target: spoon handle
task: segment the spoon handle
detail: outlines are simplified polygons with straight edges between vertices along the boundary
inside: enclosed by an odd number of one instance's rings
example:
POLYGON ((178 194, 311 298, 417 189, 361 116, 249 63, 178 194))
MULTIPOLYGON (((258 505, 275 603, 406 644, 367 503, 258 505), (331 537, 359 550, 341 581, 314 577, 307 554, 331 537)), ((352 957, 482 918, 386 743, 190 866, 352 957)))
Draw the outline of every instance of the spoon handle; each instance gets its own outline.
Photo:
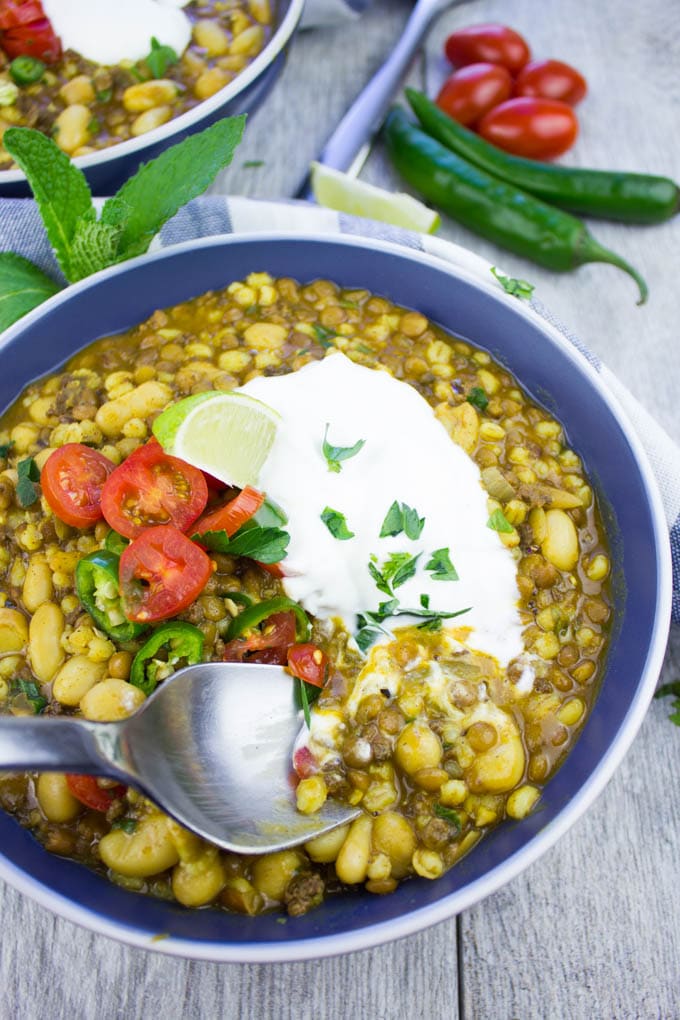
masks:
POLYGON ((0 720, 0 770, 12 770, 63 771, 124 778, 124 774, 111 762, 119 738, 119 726, 115 723, 94 723, 80 719, 55 719, 3 716, 0 720))

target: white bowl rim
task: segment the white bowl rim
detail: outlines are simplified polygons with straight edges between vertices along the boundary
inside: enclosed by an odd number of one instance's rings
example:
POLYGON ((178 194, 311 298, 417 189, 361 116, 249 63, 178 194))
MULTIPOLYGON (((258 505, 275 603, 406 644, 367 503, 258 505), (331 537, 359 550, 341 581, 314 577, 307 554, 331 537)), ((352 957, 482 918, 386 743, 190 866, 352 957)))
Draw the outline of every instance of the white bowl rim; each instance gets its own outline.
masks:
POLYGON ((169 937, 151 937, 133 925, 113 921, 57 893, 34 879, 0 855, 0 877, 35 901, 74 923, 132 946, 173 956, 207 961, 241 963, 298 962, 358 951, 403 938, 449 919, 485 899, 538 860, 580 818, 602 792, 631 745, 647 713, 664 659, 670 625, 672 593, 672 565, 667 523, 658 484, 641 443, 622 406, 584 355, 556 328, 525 303, 503 293, 496 284, 467 269, 447 263, 439 257, 391 242, 354 235, 261 231, 244 234, 224 234, 182 242, 105 269, 57 293, 5 331, 0 341, 0 350, 28 324, 81 291, 97 285, 103 279, 121 274, 149 261, 159 261, 199 248, 269 241, 332 243, 378 251, 432 266, 510 304, 516 312, 540 327, 572 362, 586 375, 616 420, 636 458, 648 497, 658 552, 658 578, 655 623, 640 687, 610 748, 573 800, 522 848, 465 888, 399 917, 348 932, 289 941, 240 944, 169 937))
MULTIPOLYGON (((269 42, 257 56, 229 83, 212 96, 198 103, 195 107, 147 133, 107 147, 85 156, 73 158, 72 162, 83 171, 109 161, 134 155, 149 146, 157 144, 179 132, 191 129, 193 125, 231 101, 249 86, 276 59, 286 46, 300 19, 304 8, 305 0, 290 0, 290 7, 269 42)), ((0 187, 26 180, 25 174, 20 169, 0 170, 0 187)))

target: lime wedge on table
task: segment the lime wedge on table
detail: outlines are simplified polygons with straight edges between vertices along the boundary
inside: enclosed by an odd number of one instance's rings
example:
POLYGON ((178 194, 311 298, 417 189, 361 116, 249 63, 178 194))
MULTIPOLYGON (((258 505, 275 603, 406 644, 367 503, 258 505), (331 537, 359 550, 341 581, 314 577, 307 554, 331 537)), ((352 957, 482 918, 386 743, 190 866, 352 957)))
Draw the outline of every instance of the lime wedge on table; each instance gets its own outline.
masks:
POLYGON ((170 406, 153 423, 154 434, 167 453, 180 458, 228 484, 243 487, 257 484, 259 473, 272 447, 280 418, 277 412, 265 404, 245 394, 230 392, 209 392, 190 396, 170 406))
POLYGON ((311 165, 311 180, 313 192, 318 204, 341 212, 373 219, 422 233, 434 233, 440 225, 440 216, 415 198, 403 192, 396 193, 377 187, 314 161, 311 165))

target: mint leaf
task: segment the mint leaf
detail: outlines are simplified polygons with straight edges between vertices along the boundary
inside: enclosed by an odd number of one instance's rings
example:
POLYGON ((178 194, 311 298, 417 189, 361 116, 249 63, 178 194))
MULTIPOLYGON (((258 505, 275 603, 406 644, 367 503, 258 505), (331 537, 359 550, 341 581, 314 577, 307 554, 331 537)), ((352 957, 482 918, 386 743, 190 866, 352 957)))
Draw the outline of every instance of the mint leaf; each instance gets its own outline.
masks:
POLYGON ((151 37, 151 52, 143 59, 155 79, 163 78, 168 67, 178 62, 179 58, 175 50, 171 47, 160 43, 156 37, 151 37))
POLYGON ((680 681, 672 681, 661 686, 655 693, 654 697, 657 699, 670 696, 674 699, 671 706, 672 711, 667 718, 677 726, 680 726, 680 681))
POLYGON ((321 519, 326 526, 333 537, 339 540, 348 540, 354 537, 355 533, 349 530, 344 514, 327 506, 320 515, 321 519))
POLYGON ((395 500, 390 507, 382 525, 379 537, 388 537, 397 535, 404 531, 407 538, 415 541, 420 537, 425 523, 425 518, 420 518, 417 510, 395 500))
POLYGON ((329 472, 338 473, 341 471, 341 462, 350 459, 358 454, 365 444, 365 440, 360 440, 351 447, 341 447, 331 445, 327 440, 329 425, 327 422, 322 447, 323 454, 327 462, 329 472))
POLYGON ((193 540, 213 551, 225 553, 235 556, 247 557, 267 564, 280 562, 285 557, 290 537, 288 533, 282 529, 274 527, 263 527, 248 521, 230 538, 225 531, 207 532, 201 535, 194 535, 193 540))
MULTIPOLYGON (((131 209, 120 238, 118 262, 146 252, 152 239, 166 222, 185 204, 205 191, 218 172, 228 166, 241 139, 245 123, 245 115, 223 119, 201 132, 188 137, 147 164, 141 166, 137 173, 124 184, 114 198, 126 202, 131 209)), ((102 219, 108 215, 109 199, 104 207, 102 219)))
POLYGON ((1 252, 0 257, 0 331, 3 331, 24 315, 61 289, 55 282, 30 261, 12 252, 1 252))
POLYGON ((525 280, 508 277, 500 273, 495 267, 491 267, 491 273, 501 285, 506 293, 519 299, 528 300, 531 298, 535 287, 525 280))
POLYGON ((68 156, 49 138, 40 132, 29 128, 10 128, 4 133, 3 144, 27 177, 37 203, 50 242, 65 277, 70 281, 80 278, 74 275, 72 244, 79 221, 94 221, 96 216, 88 184, 83 173, 72 164, 68 156))
POLYGON ((75 282, 115 263, 117 259, 119 241, 123 231, 123 224, 110 225, 102 221, 88 221, 82 220, 77 223, 72 243, 72 258, 71 282, 75 282))
POLYGON ((451 561, 448 547, 433 551, 425 569, 431 572, 432 580, 453 581, 457 581, 459 577, 454 566, 451 561))
POLYGON ((500 533, 509 533, 513 532, 514 528, 508 521, 500 509, 495 509, 487 522, 487 527, 500 533))
POLYGON ((36 484, 40 478, 40 472, 32 456, 18 462, 17 467, 18 477, 16 487, 16 494, 19 505, 25 508, 30 506, 38 500, 38 492, 36 488, 36 484))
POLYGON ((466 400, 481 412, 485 411, 489 402, 486 392, 480 387, 473 387, 468 394, 466 400))

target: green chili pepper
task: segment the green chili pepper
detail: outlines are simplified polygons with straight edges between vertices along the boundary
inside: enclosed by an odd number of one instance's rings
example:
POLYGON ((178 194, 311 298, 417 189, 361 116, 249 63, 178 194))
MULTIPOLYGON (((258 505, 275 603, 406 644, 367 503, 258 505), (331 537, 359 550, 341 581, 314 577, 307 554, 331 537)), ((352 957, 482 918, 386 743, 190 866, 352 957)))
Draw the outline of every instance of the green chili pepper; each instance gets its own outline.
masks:
POLYGON ((247 631, 253 629, 272 615, 278 613, 293 611, 296 617, 296 630, 298 641, 303 642, 309 640, 310 630, 310 624, 306 613, 299 604, 284 596, 258 603, 247 608, 231 621, 226 633, 226 640, 229 641, 242 635, 247 631))
POLYGON ((240 591, 226 592, 223 597, 232 601, 237 604, 247 607, 251 606, 253 603, 253 599, 245 593, 240 591))
POLYGON ((128 539, 118 533, 114 530, 110 530, 107 534, 104 540, 104 546, 107 551, 114 554, 119 557, 125 549, 130 543, 128 539))
POLYGON ((201 662, 203 656, 204 634, 194 625, 181 621, 170 621, 157 628, 137 653, 132 663, 129 682, 142 690, 148 697, 159 683, 174 672, 182 660, 187 666, 201 662))
POLYGON ((119 584, 119 557, 106 550, 100 550, 83 558, 78 562, 75 572, 76 590, 79 598, 85 609, 89 612, 98 628, 118 642, 125 643, 135 638, 148 629, 146 625, 134 623, 128 620, 123 610, 119 584))
POLYGON ((12 78, 16 84, 21 86, 31 84, 40 80, 43 76, 46 69, 46 65, 38 59, 27 55, 23 55, 15 58, 9 65, 9 71, 12 78))
POLYGON ((646 300, 648 291, 645 281, 624 259, 600 245, 589 233, 582 222, 570 214, 555 208, 470 164, 415 126, 402 109, 394 108, 388 116, 384 130, 388 151, 397 170, 409 184, 430 202, 476 233, 553 271, 569 271, 585 263, 602 262, 617 266, 634 278, 640 290, 640 305, 646 300))
POLYGON ((491 174, 548 202, 575 213, 632 223, 657 223, 671 218, 680 209, 680 190, 672 179, 655 175, 576 168, 537 162, 509 154, 488 143, 484 139, 453 120, 423 94, 412 89, 406 89, 406 95, 424 130, 458 155, 491 174))

